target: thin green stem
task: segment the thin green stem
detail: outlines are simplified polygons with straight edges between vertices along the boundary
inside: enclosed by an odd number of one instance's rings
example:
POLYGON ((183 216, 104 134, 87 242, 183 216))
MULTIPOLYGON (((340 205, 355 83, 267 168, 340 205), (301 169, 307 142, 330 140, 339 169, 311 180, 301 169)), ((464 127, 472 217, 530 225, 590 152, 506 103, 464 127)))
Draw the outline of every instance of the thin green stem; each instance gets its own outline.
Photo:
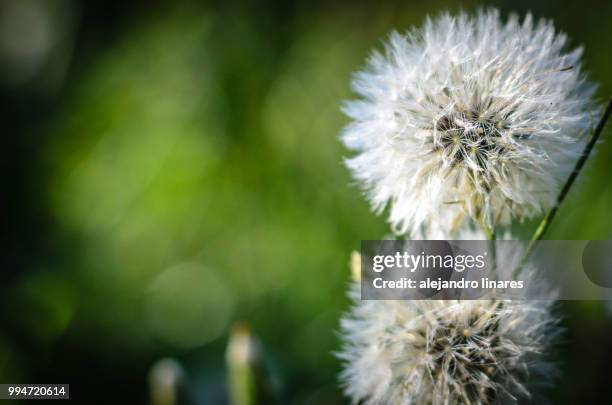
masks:
POLYGON ((479 222, 482 229, 485 234, 486 238, 490 240, 494 240, 496 239, 495 232, 494 228, 490 228, 482 218, 479 222))
POLYGON ((579 174, 591 153, 605 126, 612 112, 612 99, 611 97, 603 114, 595 129, 591 134, 589 139, 580 157, 558 196, 555 205, 542 220, 534 233, 528 245, 522 258, 521 263, 515 272, 515 276, 520 270, 528 258, 531 254, 538 242, 546 232, 554 219, 560 206, 564 200, 579 174))
POLYGON ((487 225, 485 221, 481 219, 480 224, 486 236, 489 241, 489 248, 491 252, 491 264, 492 262, 491 273, 492 275, 496 275, 497 260, 496 253, 496 236, 495 227, 491 228, 487 225))

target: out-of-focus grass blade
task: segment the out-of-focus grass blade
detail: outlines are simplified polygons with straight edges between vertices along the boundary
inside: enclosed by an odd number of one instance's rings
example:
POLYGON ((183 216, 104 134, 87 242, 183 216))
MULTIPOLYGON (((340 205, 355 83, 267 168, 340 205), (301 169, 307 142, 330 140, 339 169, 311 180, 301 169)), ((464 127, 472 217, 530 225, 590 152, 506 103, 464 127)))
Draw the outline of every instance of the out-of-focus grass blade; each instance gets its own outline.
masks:
POLYGON ((266 369, 260 344, 252 334, 250 328, 245 324, 239 324, 234 327, 229 340, 226 355, 226 359, 228 370, 228 384, 230 401, 230 405, 241 405, 278 404, 278 399, 274 392, 271 379, 266 369))

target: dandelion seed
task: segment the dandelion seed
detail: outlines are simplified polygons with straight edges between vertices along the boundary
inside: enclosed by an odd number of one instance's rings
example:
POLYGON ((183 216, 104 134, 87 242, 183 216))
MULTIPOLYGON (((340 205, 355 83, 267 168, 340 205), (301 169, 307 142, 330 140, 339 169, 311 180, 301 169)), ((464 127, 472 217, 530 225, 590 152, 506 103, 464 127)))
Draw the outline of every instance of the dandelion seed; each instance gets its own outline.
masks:
POLYGON ((358 286, 351 294, 357 303, 351 314, 342 320, 342 328, 346 342, 340 357, 347 363, 342 375, 346 394, 356 403, 373 404, 428 404, 512 402, 532 398, 529 383, 537 382, 542 385, 551 378, 552 365, 544 357, 543 352, 547 350, 554 333, 555 321, 551 314, 550 302, 484 300, 472 301, 359 301, 358 286))
MULTIPOLYGON (((346 394, 355 402, 368 405, 389 404, 455 404, 513 403, 535 398, 538 386, 548 386, 554 376, 554 366, 547 354, 554 339, 559 333, 558 321, 552 310, 555 294, 543 283, 531 283, 522 297, 533 299, 503 300, 499 299, 475 300, 394 300, 360 300, 360 284, 354 281, 350 296, 353 301, 353 309, 340 321, 344 345, 339 356, 346 363, 341 376, 346 394)), ((509 269, 514 269, 521 259, 523 250, 498 243, 499 262, 509 269)), ((471 239, 483 239, 484 235, 472 233, 471 239)), ((533 274, 534 269, 528 265, 522 270, 533 274)))
POLYGON ((383 54, 374 51, 366 69, 356 75, 352 87, 362 99, 347 102, 344 111, 354 120, 344 130, 342 138, 347 147, 358 153, 346 161, 353 174, 363 185, 375 210, 380 212, 388 205, 390 209, 390 222, 397 233, 412 235, 428 227, 436 228, 448 236, 469 218, 490 226, 531 217, 554 205, 555 197, 581 151, 581 136, 588 128, 594 87, 586 82, 580 70, 581 49, 565 52, 566 36, 556 32, 550 22, 542 21, 535 23, 529 14, 522 23, 513 15, 504 24, 496 10, 488 10, 471 17, 461 13, 457 18, 445 14, 426 22, 423 28, 404 34, 392 33, 383 54))

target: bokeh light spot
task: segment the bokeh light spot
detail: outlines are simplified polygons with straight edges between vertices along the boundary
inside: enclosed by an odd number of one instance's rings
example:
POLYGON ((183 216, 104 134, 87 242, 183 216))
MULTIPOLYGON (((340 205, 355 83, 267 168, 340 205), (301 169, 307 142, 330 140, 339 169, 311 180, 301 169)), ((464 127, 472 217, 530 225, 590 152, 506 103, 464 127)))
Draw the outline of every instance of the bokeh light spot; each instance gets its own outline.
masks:
POLYGON ((234 296, 222 278, 216 273, 196 263, 185 263, 170 268, 162 272, 150 284, 144 301, 146 320, 151 332, 161 339, 166 343, 185 348, 193 348, 209 342, 220 336, 226 329, 232 315, 234 306, 234 296))

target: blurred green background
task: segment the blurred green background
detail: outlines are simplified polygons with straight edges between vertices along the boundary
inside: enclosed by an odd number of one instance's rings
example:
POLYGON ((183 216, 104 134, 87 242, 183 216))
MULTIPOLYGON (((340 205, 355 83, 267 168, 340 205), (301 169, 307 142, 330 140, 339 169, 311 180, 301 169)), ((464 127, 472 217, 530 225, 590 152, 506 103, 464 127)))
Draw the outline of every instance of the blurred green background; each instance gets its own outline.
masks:
MULTIPOLYGON (((341 162, 347 154, 336 137, 347 120, 340 111, 340 101, 350 97, 349 78, 391 29, 405 30, 441 10, 477 9, 481 2, 417 1, 377 2, 272 1, 198 2, 180 1, 140 1, 0 0, 0 89, 2 108, 2 282, 0 286, 0 383, 70 382, 72 399, 85 403, 149 403, 147 375, 158 360, 169 356, 180 362, 192 401, 207 404, 227 404, 225 350, 232 324, 247 321, 259 341, 282 404, 346 404, 336 381, 340 366, 332 353, 339 348, 338 317, 348 307, 349 257, 363 239, 378 239, 389 233, 383 217, 374 216, 341 162)), ((574 403, 610 399, 612 367, 612 307, 600 302, 562 303, 566 333, 558 350, 560 382, 550 393, 555 403, 574 403)), ((491 1, 500 9, 550 18, 572 38, 571 45, 585 45, 585 67, 593 81, 600 83, 598 95, 604 101, 612 92, 612 3, 608 1, 491 1)), ((612 144, 609 131, 568 199, 548 237, 562 239, 610 239, 612 227, 612 144)), ((518 229, 519 235, 527 236, 535 221, 518 229)))

